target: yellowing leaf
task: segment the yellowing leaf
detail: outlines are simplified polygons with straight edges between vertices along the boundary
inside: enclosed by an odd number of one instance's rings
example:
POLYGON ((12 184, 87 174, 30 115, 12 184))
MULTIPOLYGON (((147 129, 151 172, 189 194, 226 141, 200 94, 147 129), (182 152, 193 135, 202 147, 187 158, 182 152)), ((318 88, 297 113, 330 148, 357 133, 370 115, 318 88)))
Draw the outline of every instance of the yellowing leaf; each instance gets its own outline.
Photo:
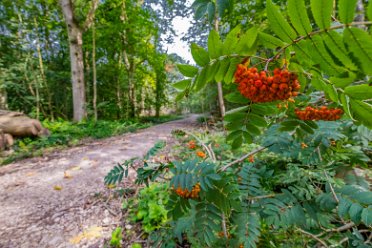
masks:
POLYGON ((116 188, 116 185, 114 184, 109 184, 105 186, 110 189, 116 188))
POLYGON ((81 169, 81 167, 79 166, 73 166, 75 167, 71 167, 70 170, 76 171, 81 169))
POLYGON ((57 185, 53 187, 53 189, 58 191, 62 190, 62 187, 58 185, 57 185))
POLYGON ((64 173, 64 178, 67 179, 71 179, 72 177, 66 170, 64 173))

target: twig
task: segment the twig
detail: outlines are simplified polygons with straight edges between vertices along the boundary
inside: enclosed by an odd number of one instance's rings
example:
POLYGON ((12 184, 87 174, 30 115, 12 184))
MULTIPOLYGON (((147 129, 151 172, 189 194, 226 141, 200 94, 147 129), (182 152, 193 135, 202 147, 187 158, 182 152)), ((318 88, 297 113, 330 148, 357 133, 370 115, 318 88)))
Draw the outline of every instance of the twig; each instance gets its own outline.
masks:
POLYGON ((228 237, 226 225, 226 219, 224 214, 222 214, 222 226, 225 238, 227 239, 228 237))
POLYGON ((218 170, 219 172, 224 171, 228 168, 234 165, 243 161, 247 158, 266 149, 270 146, 265 146, 267 147, 261 147, 247 154, 246 154, 238 159, 229 163, 218 170))
POLYGON ((330 248, 333 247, 340 247, 341 245, 349 240, 347 236, 346 238, 342 239, 338 244, 331 245, 330 248))
POLYGON ((259 196, 251 197, 248 198, 249 201, 253 200, 257 200, 269 198, 273 198, 278 194, 270 194, 268 195, 263 195, 259 196))
POLYGON ((319 237, 327 233, 334 232, 341 232, 349 229, 355 226, 355 223, 352 222, 348 223, 342 226, 337 228, 323 230, 325 231, 321 233, 316 235, 318 237, 319 237))
POLYGON ((319 238, 315 235, 305 231, 306 230, 299 229, 301 228, 297 228, 295 229, 299 231, 304 234, 305 234, 310 237, 316 240, 320 243, 325 247, 327 248, 329 247, 323 240, 319 238))
POLYGON ((339 200, 332 185, 330 181, 330 179, 326 171, 325 170, 323 171, 327 179, 328 183, 330 187, 330 189, 332 193, 333 197, 338 204, 339 204, 339 200))
POLYGON ((216 159, 215 161, 215 155, 212 149, 210 149, 195 135, 187 131, 183 130, 186 134, 190 135, 195 138, 198 142, 199 143, 200 143, 207 152, 209 156, 215 163, 216 159))

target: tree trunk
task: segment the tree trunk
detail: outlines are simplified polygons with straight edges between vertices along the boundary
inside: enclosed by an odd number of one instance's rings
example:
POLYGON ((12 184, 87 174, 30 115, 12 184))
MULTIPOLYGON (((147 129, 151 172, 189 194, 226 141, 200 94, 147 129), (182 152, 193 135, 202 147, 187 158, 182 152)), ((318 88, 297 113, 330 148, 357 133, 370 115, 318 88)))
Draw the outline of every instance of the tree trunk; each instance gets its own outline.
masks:
POLYGON ((68 34, 69 40, 70 58, 71 64, 72 84, 73 106, 73 117, 74 121, 82 121, 87 115, 85 103, 86 101, 84 75, 83 53, 82 46, 83 42, 82 37, 82 30, 79 26, 74 16, 73 12, 73 8, 71 0, 60 0, 60 3, 67 27, 68 34))
POLYGON ((94 120, 96 121, 98 120, 97 103, 97 85, 96 66, 96 57, 95 59, 96 53, 96 44, 95 27, 93 23, 92 34, 92 60, 93 78, 93 104, 94 116, 94 120))
POLYGON ((7 93, 5 88, 1 86, 0 87, 0 108, 3 109, 7 109, 7 93))
MULTIPOLYGON (((222 84, 221 82, 217 82, 218 97, 218 101, 220 109, 220 114, 223 119, 225 115, 225 107, 223 95, 223 91, 222 84)), ((219 32, 219 23, 217 13, 216 11, 216 16, 214 24, 214 27, 215 31, 219 32)))

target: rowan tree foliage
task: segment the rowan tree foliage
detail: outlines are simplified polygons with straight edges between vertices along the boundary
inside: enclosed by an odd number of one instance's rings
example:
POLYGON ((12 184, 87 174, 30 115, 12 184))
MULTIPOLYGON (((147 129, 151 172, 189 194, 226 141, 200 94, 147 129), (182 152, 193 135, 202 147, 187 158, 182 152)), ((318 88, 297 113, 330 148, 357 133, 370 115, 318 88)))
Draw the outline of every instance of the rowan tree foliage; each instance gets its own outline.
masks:
MULTIPOLYGON (((280 8, 272 1, 268 0, 263 15, 267 15, 267 22, 237 25, 223 38, 213 29, 209 34, 206 48, 194 43, 190 47, 196 65, 179 64, 178 69, 186 78, 172 85, 179 91, 178 99, 200 91, 211 84, 222 81, 229 92, 224 98, 236 107, 226 113, 224 120, 228 134, 225 142, 218 143, 218 149, 212 136, 187 134, 189 138, 185 138, 185 155, 181 161, 165 163, 151 163, 145 159, 143 168, 137 170, 137 183, 147 183, 162 178, 168 179, 170 196, 167 206, 170 219, 167 225, 151 235, 150 239, 155 247, 175 247, 186 242, 196 247, 365 247, 371 246, 372 208, 370 185, 365 176, 355 172, 354 167, 368 174, 372 122, 371 89, 370 83, 371 71, 372 38, 371 34, 372 2, 366 6, 366 21, 355 21, 357 1, 299 0, 277 1, 286 8, 280 8), (253 142, 255 146, 247 153, 247 148, 253 142)), ((195 0, 194 5, 199 15, 207 14, 211 22, 216 3, 224 1, 195 0)), ((114 183, 122 180, 132 163, 117 166, 106 178, 106 182, 114 183)), ((244 3, 239 3, 236 8, 244 8, 244 3)))

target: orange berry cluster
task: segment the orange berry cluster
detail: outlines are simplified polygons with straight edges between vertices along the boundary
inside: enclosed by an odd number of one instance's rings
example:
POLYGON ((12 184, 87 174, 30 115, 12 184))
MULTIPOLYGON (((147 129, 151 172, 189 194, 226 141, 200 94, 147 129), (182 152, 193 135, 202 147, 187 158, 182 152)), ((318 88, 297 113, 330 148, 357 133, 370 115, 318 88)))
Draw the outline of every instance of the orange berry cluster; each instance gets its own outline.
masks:
POLYGON ((178 187, 175 191, 176 194, 183 198, 187 198, 185 199, 192 198, 197 198, 199 197, 199 193, 201 189, 200 188, 200 184, 198 183, 192 188, 191 192, 186 189, 182 189, 181 187, 178 187))
POLYGON ((204 159, 205 157, 206 159, 206 154, 202 151, 197 151, 196 154, 197 156, 204 159))
POLYGON ((191 149, 195 149, 196 148, 196 144, 194 140, 190 140, 188 143, 188 148, 191 149))
POLYGON ((253 102, 271 102, 277 100, 286 100, 293 96, 297 96, 300 85, 296 74, 277 68, 274 71, 274 76, 268 76, 266 72, 262 71, 258 72, 257 68, 247 68, 244 64, 239 64, 235 73, 235 81, 238 85, 238 89, 243 96, 249 99, 253 102))
POLYGON ((336 108, 328 108, 325 106, 319 107, 321 108, 316 108, 309 106, 302 110, 296 109, 295 112, 298 118, 302 120, 315 120, 334 121, 340 119, 343 113, 344 112, 340 109, 336 108))

